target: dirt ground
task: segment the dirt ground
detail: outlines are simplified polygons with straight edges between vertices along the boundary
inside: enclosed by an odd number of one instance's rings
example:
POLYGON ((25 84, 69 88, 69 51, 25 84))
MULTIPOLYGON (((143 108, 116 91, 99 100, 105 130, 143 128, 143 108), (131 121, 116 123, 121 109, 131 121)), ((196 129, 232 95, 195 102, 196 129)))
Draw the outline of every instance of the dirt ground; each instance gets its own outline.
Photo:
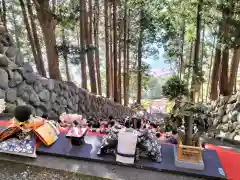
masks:
MULTIPOLYGON (((78 173, 75 173, 58 170, 51 169, 40 167, 33 165, 28 165, 20 163, 13 162, 0 160, 0 179, 3 180, 108 180, 104 178, 96 177, 98 174, 91 169, 96 169, 96 164, 87 163, 88 169, 89 174, 96 176, 91 176, 78 173)), ((110 167, 104 167, 104 169, 100 167, 97 169, 100 171, 105 170, 105 172, 101 172, 107 175, 112 174, 110 179, 119 180, 205 180, 203 179, 178 175, 166 173, 150 171, 132 168, 124 168, 112 166, 110 167)), ((82 171, 83 174, 87 172, 82 171)))
POLYGON ((0 179, 3 180, 105 180, 102 178, 96 177, 79 174, 68 172, 50 169, 37 167, 38 166, 31 166, 18 163, 11 162, 5 161, 0 161, 0 179))

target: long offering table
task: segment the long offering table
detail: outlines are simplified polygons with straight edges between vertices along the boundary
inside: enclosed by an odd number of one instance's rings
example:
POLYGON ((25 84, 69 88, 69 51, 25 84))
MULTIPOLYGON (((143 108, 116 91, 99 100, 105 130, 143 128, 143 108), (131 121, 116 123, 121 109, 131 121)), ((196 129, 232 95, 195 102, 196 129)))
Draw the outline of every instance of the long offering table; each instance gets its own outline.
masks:
MULTIPOLYGON (((216 151, 207 149, 203 153, 203 157, 205 168, 203 171, 193 170, 183 168, 179 168, 174 165, 174 146, 167 144, 162 144, 162 163, 157 163, 147 159, 142 159, 131 166, 138 168, 149 170, 168 172, 179 174, 188 175, 195 177, 199 177, 207 179, 227 179, 227 174, 224 172, 227 171, 223 167, 218 155, 216 151)), ((51 146, 47 147, 41 144, 39 146, 37 149, 37 154, 42 154, 59 157, 63 157, 72 159, 85 160, 95 162, 99 162, 108 164, 119 165, 116 161, 114 156, 109 155, 101 156, 97 156, 97 151, 101 144, 102 135, 94 133, 88 133, 85 137, 85 143, 80 146, 75 146, 71 144, 68 138, 66 138, 66 132, 61 132, 57 141, 51 146)), ((4 129, 6 125, 2 122, 0 124, 0 129, 4 129)), ((127 165, 119 164, 123 166, 127 165)))
MULTIPOLYGON (((226 179, 226 176, 222 172, 223 168, 217 154, 215 150, 205 150, 203 154, 203 158, 205 163, 205 169, 202 171, 193 170, 181 168, 177 168, 174 164, 174 159, 173 146, 166 144, 162 144, 162 163, 157 163, 147 159, 142 159, 131 166, 138 168, 175 173, 178 173, 186 175, 191 175, 197 177, 202 177, 212 179, 226 179)), ((61 133, 58 140, 51 147, 47 147, 42 145, 37 149, 37 153, 64 157, 98 162, 114 164, 118 164, 115 159, 115 157, 110 155, 100 156, 97 155, 97 150, 101 145, 101 141, 102 137, 95 135, 89 135, 85 136, 85 141, 86 143, 81 146, 72 146, 69 142, 65 135, 65 133, 61 133)))

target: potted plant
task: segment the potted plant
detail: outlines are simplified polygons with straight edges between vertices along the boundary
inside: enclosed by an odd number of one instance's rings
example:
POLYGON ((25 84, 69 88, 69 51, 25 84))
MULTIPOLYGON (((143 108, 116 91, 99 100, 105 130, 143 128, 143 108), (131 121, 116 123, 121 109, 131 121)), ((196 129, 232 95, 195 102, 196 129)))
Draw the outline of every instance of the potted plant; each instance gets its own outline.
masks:
POLYGON ((172 110, 171 115, 171 119, 173 126, 174 126, 179 129, 179 134, 177 150, 177 154, 178 160, 197 163, 202 162, 202 153, 203 149, 200 140, 201 135, 208 129, 208 118, 210 117, 210 113, 208 112, 208 108, 202 104, 195 104, 190 101, 185 97, 180 97, 175 100, 175 104, 172 110))

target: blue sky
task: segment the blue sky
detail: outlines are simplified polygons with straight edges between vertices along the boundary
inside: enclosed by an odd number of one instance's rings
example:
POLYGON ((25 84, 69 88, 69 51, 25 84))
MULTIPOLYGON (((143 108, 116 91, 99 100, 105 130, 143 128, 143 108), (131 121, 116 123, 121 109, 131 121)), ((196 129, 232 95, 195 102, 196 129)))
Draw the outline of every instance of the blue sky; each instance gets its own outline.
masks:
MULTIPOLYGON (((151 67, 151 71, 154 75, 159 76, 174 74, 174 72, 170 70, 170 64, 165 63, 165 60, 163 56, 164 52, 163 48, 160 48, 159 51, 159 59, 150 58, 143 60, 152 66, 151 67)), ((81 83, 79 77, 80 77, 79 66, 75 66, 75 65, 71 67, 71 71, 74 72, 72 76, 72 77, 76 83, 77 81, 80 85, 81 83)))
POLYGON ((151 65, 151 70, 154 74, 159 75, 165 75, 174 73, 170 70, 170 65, 166 63, 165 64, 165 59, 163 57, 164 52, 163 48, 160 48, 159 51, 159 56, 160 58, 158 59, 150 58, 143 60, 146 62, 151 65))

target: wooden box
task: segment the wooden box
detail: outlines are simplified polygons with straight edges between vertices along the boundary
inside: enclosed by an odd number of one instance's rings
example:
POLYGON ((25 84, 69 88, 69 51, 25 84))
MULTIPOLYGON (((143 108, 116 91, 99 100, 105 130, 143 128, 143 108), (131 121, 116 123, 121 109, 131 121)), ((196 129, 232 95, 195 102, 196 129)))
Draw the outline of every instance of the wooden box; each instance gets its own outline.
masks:
POLYGON ((199 163, 203 161, 202 158, 202 153, 204 149, 202 148, 200 144, 199 145, 195 147, 196 146, 187 146, 182 144, 182 141, 180 137, 178 140, 178 145, 177 152, 178 160, 183 161, 197 163, 199 163))

